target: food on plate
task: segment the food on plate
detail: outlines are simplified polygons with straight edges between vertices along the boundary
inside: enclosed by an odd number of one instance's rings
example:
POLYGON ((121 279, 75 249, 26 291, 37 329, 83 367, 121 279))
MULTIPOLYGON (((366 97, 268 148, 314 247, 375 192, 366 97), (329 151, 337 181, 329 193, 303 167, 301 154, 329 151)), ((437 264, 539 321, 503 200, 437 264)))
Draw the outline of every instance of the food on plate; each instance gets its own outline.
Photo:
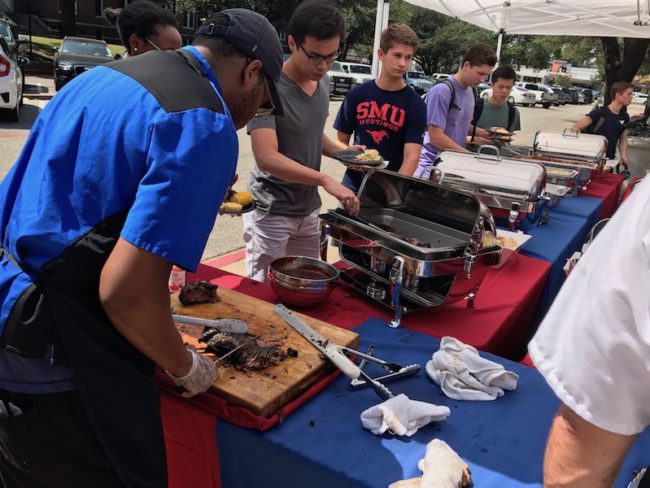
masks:
POLYGON ((187 284, 181 289, 179 296, 180 302, 185 306, 201 303, 214 303, 220 301, 217 292, 218 285, 213 284, 207 281, 200 281, 187 284))
POLYGON ((224 213, 237 214, 241 213, 246 207, 250 207, 253 203, 253 196, 251 192, 245 191, 236 191, 230 190, 226 199, 225 199, 220 208, 220 212, 224 213))
POLYGON ((215 329, 207 329, 199 339, 199 342, 206 344, 208 348, 217 354, 222 356, 238 347, 244 343, 244 346, 227 358, 226 362, 236 369, 245 372, 262 370, 270 366, 279 364, 281 361, 288 357, 287 352, 282 348, 282 344, 272 338, 258 338, 251 340, 252 335, 248 334, 238 334, 221 332, 215 329))
POLYGON ((502 135, 509 136, 512 134, 506 129, 501 127, 494 127, 493 129, 492 127, 492 132, 498 135, 502 135))
POLYGON ((235 202, 226 202, 221 205, 221 209, 224 211, 229 212, 239 212, 243 209, 243 205, 239 203, 235 202))
POLYGON ((375 161, 381 159, 381 157, 378 151, 374 149, 369 149, 367 150, 355 157, 355 161, 356 160, 360 162, 375 161))
POLYGON ((252 203, 253 199, 252 193, 247 191, 238 191, 233 194, 230 198, 230 202, 235 202, 239 204, 244 207, 252 203))
POLYGON ((518 241, 514 238, 506 236, 498 236, 496 239, 499 246, 506 249, 515 250, 519 245, 518 241))

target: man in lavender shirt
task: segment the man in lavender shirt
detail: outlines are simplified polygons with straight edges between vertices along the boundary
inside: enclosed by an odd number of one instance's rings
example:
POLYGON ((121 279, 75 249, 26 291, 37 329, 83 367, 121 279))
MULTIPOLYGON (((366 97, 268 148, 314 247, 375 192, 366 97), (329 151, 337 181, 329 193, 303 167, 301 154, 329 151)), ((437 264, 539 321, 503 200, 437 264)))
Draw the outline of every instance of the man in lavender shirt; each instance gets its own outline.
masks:
MULTIPOLYGON (((429 91, 426 97, 427 113, 427 130, 424 137, 424 144, 414 176, 429 180, 431 170, 438 153, 444 150, 448 150, 466 152, 465 146, 474 110, 475 88, 489 76, 497 60, 495 53, 489 46, 480 43, 472 46, 467 52, 463 60, 462 68, 448 80, 453 86, 454 95, 452 100, 452 89, 447 83, 438 83, 429 91)), ((485 138, 490 138, 490 133, 477 127, 476 135, 485 138)))

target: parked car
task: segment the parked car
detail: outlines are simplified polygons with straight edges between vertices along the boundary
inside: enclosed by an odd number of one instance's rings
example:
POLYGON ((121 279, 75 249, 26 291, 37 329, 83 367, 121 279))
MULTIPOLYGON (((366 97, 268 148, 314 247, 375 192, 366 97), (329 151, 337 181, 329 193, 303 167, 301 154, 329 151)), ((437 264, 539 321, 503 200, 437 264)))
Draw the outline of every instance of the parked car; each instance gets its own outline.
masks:
POLYGON ((4 38, 0 36, 0 112, 8 121, 17 122, 20 116, 20 108, 23 103, 23 95, 24 79, 21 67, 28 64, 29 60, 12 52, 4 38))
POLYGON ((573 103, 573 99, 570 92, 568 88, 557 85, 550 86, 558 94, 560 105, 564 105, 573 103))
MULTIPOLYGON (((511 93, 510 98, 516 105, 520 105, 528 107, 533 107, 537 103, 535 94, 528 90, 522 87, 514 86, 511 93)), ((480 96, 485 99, 489 98, 492 94, 492 88, 489 88, 480 92, 480 96)))
POLYGON ((408 71, 405 76, 405 80, 407 84, 413 88, 417 94, 422 95, 428 92, 428 91, 434 84, 434 82, 422 72, 414 71, 408 71))
POLYGON ((54 77, 55 89, 58 91, 68 82, 75 77, 92 68, 98 65, 104 64, 113 60, 113 56, 105 41, 78 37, 65 37, 60 47, 56 50, 53 61, 54 69, 54 77))
POLYGON ((25 41, 19 41, 17 31, 14 25, 8 21, 0 18, 0 36, 6 41, 9 52, 13 53, 17 53, 17 50, 20 43, 25 41))
POLYGON ((348 74, 353 80, 352 87, 353 88, 366 82, 372 80, 372 66, 363 64, 339 61, 342 71, 348 74))
POLYGON ((482 92, 490 88, 491 86, 490 84, 486 82, 481 82, 476 88, 478 93, 481 94, 482 94, 482 92))
POLYGON ((540 104, 546 109, 550 108, 550 106, 558 102, 558 97, 557 93, 553 92, 550 88, 543 84, 527 82, 517 82, 516 86, 527 89, 528 90, 535 94, 536 99, 536 103, 540 104))
POLYGON ((345 95, 352 87, 354 83, 353 77, 346 71, 344 71, 341 62, 335 61, 328 72, 329 80, 329 89, 330 95, 345 95))
POLYGON ((592 90, 588 88, 582 88, 581 90, 584 95, 585 99, 585 104, 591 104, 594 100, 594 98, 592 90))
POLYGON ((571 87, 569 89, 573 98, 574 103, 579 104, 584 104, 585 102, 585 97, 581 90, 571 87))
POLYGON ((433 83, 437 83, 448 78, 452 76, 451 74, 438 73, 434 73, 431 77, 431 79, 435 82, 433 83))
POLYGON ((639 104, 645 104, 648 99, 648 94, 639 92, 634 92, 633 96, 632 103, 639 104))
POLYGON ((549 89, 556 95, 557 95, 557 101, 552 104, 557 107, 559 107, 561 104, 562 106, 562 96, 559 94, 563 92, 559 89, 551 86, 548 86, 549 89))

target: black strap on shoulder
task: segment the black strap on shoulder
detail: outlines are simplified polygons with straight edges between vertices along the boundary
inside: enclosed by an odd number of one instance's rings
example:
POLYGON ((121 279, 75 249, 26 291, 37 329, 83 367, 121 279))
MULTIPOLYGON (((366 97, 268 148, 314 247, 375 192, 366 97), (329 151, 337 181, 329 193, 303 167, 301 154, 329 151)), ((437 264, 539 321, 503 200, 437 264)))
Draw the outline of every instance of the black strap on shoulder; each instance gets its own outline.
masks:
POLYGON ((592 120, 592 125, 588 126, 585 132, 592 134, 596 134, 601 129, 604 124, 606 120, 606 116, 608 108, 606 106, 599 108, 598 117, 596 120, 592 120))
POLYGON ((511 132, 512 132, 512 130, 516 114, 516 108, 514 102, 513 102, 509 100, 507 101, 508 107, 508 125, 507 130, 511 132))
POLYGON ((474 110, 471 125, 472 123, 472 129, 471 142, 473 143, 475 139, 476 130, 477 128, 477 124, 481 116, 484 106, 485 100, 482 98, 477 98, 475 101, 474 110))
POLYGON ((446 85, 449 89, 451 94, 449 103, 448 110, 449 111, 453 108, 460 110, 460 108, 455 102, 456 97, 455 88, 452 83, 449 79, 445 79, 442 83, 446 85))

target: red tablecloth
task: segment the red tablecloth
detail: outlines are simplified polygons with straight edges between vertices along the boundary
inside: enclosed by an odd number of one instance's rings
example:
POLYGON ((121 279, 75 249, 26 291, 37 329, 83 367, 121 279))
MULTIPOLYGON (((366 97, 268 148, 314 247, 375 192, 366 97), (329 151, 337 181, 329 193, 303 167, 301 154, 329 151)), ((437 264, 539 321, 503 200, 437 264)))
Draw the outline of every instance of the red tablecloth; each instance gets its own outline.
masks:
POLYGON ((215 488, 221 486, 220 469, 216 438, 216 424, 214 414, 202 409, 195 408, 183 399, 161 390, 161 409, 168 468, 169 486, 179 488, 215 488))
POLYGON ((591 182, 586 190, 580 193, 581 195, 594 197, 603 199, 603 205, 601 210, 600 219, 612 217, 617 207, 621 188, 624 179, 621 175, 613 174, 606 174, 595 179, 591 182))
MULTIPOLYGON (((424 310, 403 315, 402 326, 436 337, 452 336, 481 350, 516 360, 520 359, 524 353, 534 315, 550 269, 550 263, 520 255, 515 253, 503 268, 489 270, 477 295, 474 309, 468 309, 465 302, 424 310)), ((345 286, 336 288, 328 300, 319 306, 302 310, 306 314, 347 329, 352 329, 372 317, 378 317, 388 321, 392 318, 392 312, 368 298, 345 286)), ((202 265, 195 276, 188 276, 188 282, 198 279, 208 279, 220 285, 277 304, 276 298, 269 286, 202 265)))

